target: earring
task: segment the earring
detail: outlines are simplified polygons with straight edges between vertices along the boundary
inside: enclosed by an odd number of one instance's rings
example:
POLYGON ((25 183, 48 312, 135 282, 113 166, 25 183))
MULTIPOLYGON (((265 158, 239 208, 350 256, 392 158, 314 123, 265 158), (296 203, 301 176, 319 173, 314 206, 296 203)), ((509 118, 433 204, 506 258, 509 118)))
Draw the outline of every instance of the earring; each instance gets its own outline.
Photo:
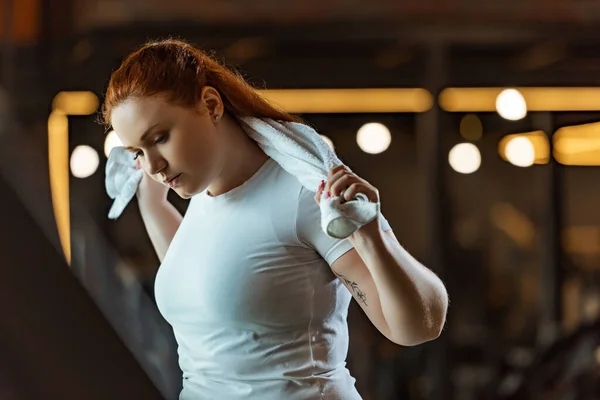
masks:
POLYGON ((218 114, 216 117, 215 115, 215 121, 219 121, 220 117, 218 114))

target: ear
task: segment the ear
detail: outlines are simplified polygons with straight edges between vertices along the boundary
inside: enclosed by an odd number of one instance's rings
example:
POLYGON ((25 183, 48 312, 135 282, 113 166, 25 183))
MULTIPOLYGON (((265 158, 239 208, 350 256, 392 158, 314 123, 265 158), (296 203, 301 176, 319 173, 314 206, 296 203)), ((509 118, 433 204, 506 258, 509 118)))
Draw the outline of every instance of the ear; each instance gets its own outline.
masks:
POLYGON ((218 91, 214 87, 208 86, 202 87, 201 97, 201 101, 203 105, 213 120, 219 119, 223 116, 224 112, 224 104, 222 99, 218 91))

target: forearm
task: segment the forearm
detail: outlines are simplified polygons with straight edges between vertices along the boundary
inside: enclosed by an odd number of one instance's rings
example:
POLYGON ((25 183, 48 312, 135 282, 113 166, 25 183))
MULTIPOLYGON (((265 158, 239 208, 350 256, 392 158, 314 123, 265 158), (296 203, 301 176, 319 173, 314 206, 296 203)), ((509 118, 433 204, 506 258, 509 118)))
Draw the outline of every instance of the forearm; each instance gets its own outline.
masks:
POLYGON ((146 201, 138 200, 139 207, 144 224, 157 255, 160 261, 162 262, 166 254, 168 248, 174 236, 182 221, 182 216, 176 208, 165 199, 159 202, 155 201, 146 201))
POLYGON ((396 342, 405 345, 415 345, 438 337, 445 322, 448 299, 446 290, 440 279, 431 271, 424 267, 390 237, 381 232, 374 234, 359 234, 351 238, 355 248, 369 270, 376 288, 384 317, 396 342))

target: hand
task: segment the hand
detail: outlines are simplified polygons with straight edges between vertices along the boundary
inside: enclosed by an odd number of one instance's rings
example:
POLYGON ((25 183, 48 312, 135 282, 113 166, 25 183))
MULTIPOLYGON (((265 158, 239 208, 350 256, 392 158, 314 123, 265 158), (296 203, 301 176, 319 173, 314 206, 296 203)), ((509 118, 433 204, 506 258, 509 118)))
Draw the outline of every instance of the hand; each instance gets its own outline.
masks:
POLYGON ((315 196, 315 200, 319 205, 321 195, 324 190, 331 195, 326 198, 333 196, 340 196, 343 190, 343 195, 342 202, 352 200, 358 192, 366 195, 370 202, 378 203, 380 198, 378 189, 352 172, 348 167, 341 165, 331 169, 328 176, 327 182, 322 182, 317 191, 315 196))
MULTIPOLYGON (((153 203, 157 203, 166 200, 169 189, 169 187, 157 181, 150 177, 146 171, 144 171, 142 179, 138 186, 136 194, 139 201, 145 201, 153 203)), ((138 159, 136 162, 136 168, 139 169, 142 167, 138 159)))

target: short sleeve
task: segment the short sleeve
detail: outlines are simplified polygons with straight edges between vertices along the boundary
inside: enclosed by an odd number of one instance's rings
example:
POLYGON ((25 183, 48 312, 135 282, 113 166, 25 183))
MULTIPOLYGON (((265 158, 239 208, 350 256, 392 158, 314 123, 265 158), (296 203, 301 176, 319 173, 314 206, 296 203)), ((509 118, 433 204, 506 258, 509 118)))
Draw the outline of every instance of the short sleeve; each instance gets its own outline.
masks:
MULTIPOLYGON (((314 197, 315 193, 308 190, 302 186, 300 191, 296 219, 296 229, 297 237, 301 244, 313 248, 330 265, 353 247, 348 239, 337 239, 329 236, 321 229, 321 218, 319 205, 315 202, 314 197)), ((392 230, 387 220, 380 213, 380 226, 383 231, 392 230)))

